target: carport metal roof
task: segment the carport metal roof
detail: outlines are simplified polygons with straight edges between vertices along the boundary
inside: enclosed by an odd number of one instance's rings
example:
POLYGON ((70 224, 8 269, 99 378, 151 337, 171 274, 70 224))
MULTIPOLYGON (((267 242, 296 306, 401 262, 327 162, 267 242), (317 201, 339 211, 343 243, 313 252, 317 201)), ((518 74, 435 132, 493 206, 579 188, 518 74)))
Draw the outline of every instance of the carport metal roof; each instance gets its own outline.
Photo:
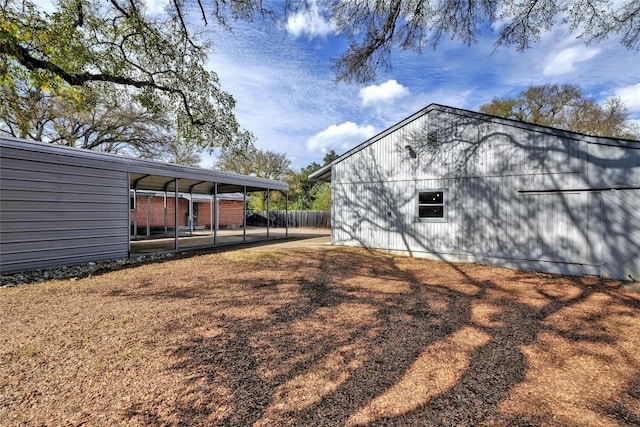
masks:
POLYGON ((165 163, 156 162, 138 159, 122 158, 130 175, 130 185, 132 189, 141 190, 168 191, 175 191, 175 179, 178 178, 178 192, 208 194, 213 194, 215 184, 218 183, 218 193, 243 192, 246 186, 246 192, 270 190, 288 191, 289 187, 285 182, 231 173, 165 163))
MULTIPOLYGON (((33 159, 37 159, 38 153, 47 153, 65 157, 80 158, 84 159, 88 162, 99 162, 101 167, 112 170, 117 170, 129 173, 130 188, 135 190, 176 191, 174 180, 178 179, 178 192, 204 194, 213 194, 216 183, 218 193, 249 192, 271 190, 288 191, 289 187, 286 182, 231 173, 141 159, 87 150, 55 145, 41 142, 21 140, 3 136, 3 144, 10 146, 14 145, 21 150, 33 151, 33 159)), ((78 164, 77 160, 71 163, 78 164)))
POLYGON ((268 180, 243 175, 201 170, 205 173, 198 173, 198 171, 188 171, 181 173, 183 171, 157 171, 153 173, 144 173, 136 172, 134 167, 130 172, 130 183, 131 189, 175 192, 175 179, 178 178, 178 192, 204 194, 213 194, 216 182, 218 186, 218 193, 228 193, 243 192, 245 187, 247 192, 271 190, 288 191, 288 184, 280 181, 268 180))

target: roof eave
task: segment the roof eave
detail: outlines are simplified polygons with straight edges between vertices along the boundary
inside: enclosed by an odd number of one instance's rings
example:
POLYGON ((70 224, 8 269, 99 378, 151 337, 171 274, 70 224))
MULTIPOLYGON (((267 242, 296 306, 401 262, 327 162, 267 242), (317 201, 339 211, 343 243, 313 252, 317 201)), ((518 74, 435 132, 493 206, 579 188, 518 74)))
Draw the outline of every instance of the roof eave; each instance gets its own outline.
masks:
POLYGON ((317 181, 326 182, 331 182, 331 176, 332 168, 334 161, 323 166, 319 169, 309 175, 309 179, 317 181))

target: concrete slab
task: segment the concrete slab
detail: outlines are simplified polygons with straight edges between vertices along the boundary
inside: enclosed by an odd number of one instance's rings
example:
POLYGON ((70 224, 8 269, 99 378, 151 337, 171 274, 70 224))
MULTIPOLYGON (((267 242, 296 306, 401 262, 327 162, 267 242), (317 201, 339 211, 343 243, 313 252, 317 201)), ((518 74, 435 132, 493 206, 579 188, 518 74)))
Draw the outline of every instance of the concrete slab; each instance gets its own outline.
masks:
MULTIPOLYGON (((296 242, 319 238, 320 240, 308 244, 314 245, 320 242, 330 243, 330 229, 323 229, 289 228, 288 237, 284 228, 270 228, 268 235, 265 227, 248 227, 245 237, 242 229, 224 230, 218 230, 215 246, 213 236, 210 231, 196 231, 191 236, 184 233, 178 238, 179 250, 187 250, 225 247, 230 245, 269 244, 301 244, 296 242)), ((165 237, 151 238, 131 241, 131 254, 136 255, 175 250, 175 237, 165 237)))

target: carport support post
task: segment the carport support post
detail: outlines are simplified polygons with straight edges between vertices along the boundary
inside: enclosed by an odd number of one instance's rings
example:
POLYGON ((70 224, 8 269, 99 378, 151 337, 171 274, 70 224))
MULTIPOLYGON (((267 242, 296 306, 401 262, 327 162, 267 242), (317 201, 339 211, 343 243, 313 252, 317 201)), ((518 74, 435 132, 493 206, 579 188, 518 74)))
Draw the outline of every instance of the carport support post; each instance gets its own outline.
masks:
POLYGON ((130 258, 131 256, 131 238, 132 240, 131 229, 132 224, 131 221, 131 211, 133 207, 132 205, 131 207, 131 173, 127 171, 127 192, 129 203, 129 216, 128 235, 128 256, 126 257, 130 258))
POLYGON ((179 182, 178 178, 175 178, 175 206, 174 224, 175 226, 175 239, 174 248, 175 252, 179 252, 179 220, 178 213, 179 209, 178 188, 179 182))
POLYGON ((285 194, 285 237, 288 237, 288 225, 289 221, 288 212, 288 189, 285 194))
POLYGON ((150 226, 151 220, 150 222, 151 208, 151 195, 147 196, 147 203, 146 222, 146 237, 149 238, 150 236, 150 226))
POLYGON ((168 231, 167 206, 167 192, 166 187, 165 185, 164 194, 163 206, 164 212, 164 234, 166 238, 168 235, 168 231))
POLYGON ((134 231, 133 235, 134 239, 137 239, 137 235, 138 215, 138 210, 137 193, 136 189, 133 190, 134 210, 134 231))
POLYGON ((247 214, 247 189, 245 184, 243 187, 243 242, 247 241, 246 240, 246 230, 247 222, 246 218, 247 214))
POLYGON ((187 218, 189 230, 189 236, 193 236, 194 223, 193 208, 193 195, 191 191, 190 191, 189 195, 188 208, 188 216, 187 218))
POLYGON ((214 195, 213 214, 212 227, 214 235, 214 245, 218 244, 217 243, 218 219, 218 183, 216 183, 218 182, 214 183, 214 195))
POLYGON ((211 194, 210 195, 210 225, 211 235, 214 235, 214 226, 213 228, 214 222, 214 214, 213 210, 214 202, 214 197, 213 193, 211 194))
POLYGON ((270 231, 270 192, 267 188, 266 208, 267 218, 267 223, 266 238, 269 239, 270 231))

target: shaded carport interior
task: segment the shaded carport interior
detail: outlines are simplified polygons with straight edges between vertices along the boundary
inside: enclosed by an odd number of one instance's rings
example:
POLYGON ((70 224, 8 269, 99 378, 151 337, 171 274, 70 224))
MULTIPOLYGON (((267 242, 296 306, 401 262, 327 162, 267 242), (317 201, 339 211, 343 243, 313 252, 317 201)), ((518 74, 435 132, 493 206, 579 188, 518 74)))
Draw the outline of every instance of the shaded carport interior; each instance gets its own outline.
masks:
MULTIPOLYGON (((201 169, 183 167, 172 165, 179 169, 181 173, 159 174, 157 170, 141 171, 129 170, 130 190, 134 192, 141 191, 151 191, 165 193, 165 211, 172 211, 173 224, 164 223, 166 232, 155 236, 146 236, 140 239, 130 237, 130 251, 132 255, 166 251, 172 251, 272 239, 285 238, 289 236, 288 226, 277 229, 267 222, 266 227, 248 227, 246 223, 247 203, 251 193, 266 193, 267 201, 271 191, 288 192, 288 183, 220 171, 205 171, 201 169), (200 195, 207 195, 211 202, 211 227, 207 230, 195 230, 189 227, 180 227, 178 223, 178 206, 179 194, 200 195), (212 224, 217 224, 215 217, 220 214, 216 201, 221 195, 237 193, 244 195, 243 212, 244 223, 239 229, 229 230, 221 230, 212 224), (168 200, 174 203, 173 207, 168 200)), ((136 203, 135 209, 139 209, 136 203)))

